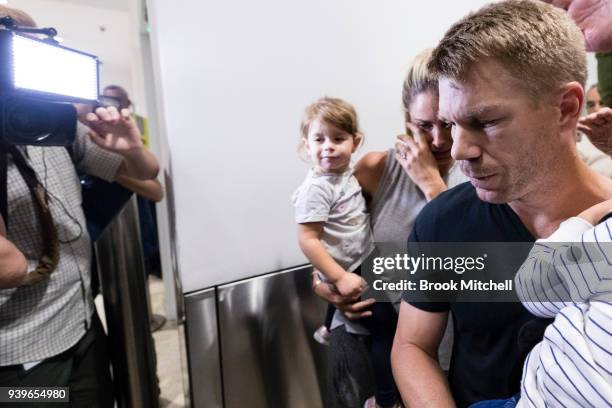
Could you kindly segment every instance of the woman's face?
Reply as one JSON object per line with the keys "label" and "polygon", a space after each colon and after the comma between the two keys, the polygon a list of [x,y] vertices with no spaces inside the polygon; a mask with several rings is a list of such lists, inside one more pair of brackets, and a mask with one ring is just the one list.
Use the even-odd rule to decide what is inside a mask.
{"label": "woman's face", "polygon": [[441,121],[438,117],[438,96],[437,92],[431,91],[425,91],[414,96],[409,107],[409,112],[412,124],[418,127],[422,134],[426,139],[431,150],[435,158],[442,176],[446,175],[453,163],[451,155],[452,140],[450,127],[447,122]]}

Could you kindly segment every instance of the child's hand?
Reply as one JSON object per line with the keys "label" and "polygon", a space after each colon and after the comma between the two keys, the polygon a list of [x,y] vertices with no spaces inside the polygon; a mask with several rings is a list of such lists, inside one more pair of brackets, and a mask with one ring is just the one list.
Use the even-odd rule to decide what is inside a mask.
{"label": "child's hand", "polygon": [[364,279],[360,276],[354,273],[346,272],[341,278],[337,280],[334,284],[338,292],[343,296],[348,297],[352,297],[356,298],[360,296],[365,290],[367,285]]}
{"label": "child's hand", "polygon": [[578,217],[585,219],[588,222],[593,225],[597,224],[603,217],[612,211],[612,199],[602,202],[591,207],[579,214]]}

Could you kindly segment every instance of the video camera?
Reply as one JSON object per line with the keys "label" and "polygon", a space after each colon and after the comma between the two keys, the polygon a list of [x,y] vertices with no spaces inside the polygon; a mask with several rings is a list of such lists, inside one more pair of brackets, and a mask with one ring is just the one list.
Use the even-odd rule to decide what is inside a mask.
{"label": "video camera", "polygon": [[[0,17],[0,24],[6,28],[0,30],[0,144],[11,145],[66,146],[72,144],[75,138],[77,117],[75,108],[72,103],[98,104],[99,94],[99,62],[96,56],[59,45],[54,39],[57,32],[52,28],[40,28],[22,27],[15,25],[11,17]],[[32,34],[43,35],[44,39],[35,38]]]}

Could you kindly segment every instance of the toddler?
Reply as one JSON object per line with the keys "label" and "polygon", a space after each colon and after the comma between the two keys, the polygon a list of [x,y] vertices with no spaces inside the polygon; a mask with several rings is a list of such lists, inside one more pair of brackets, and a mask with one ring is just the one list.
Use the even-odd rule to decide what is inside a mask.
{"label": "toddler", "polygon": [[[343,100],[325,97],[308,106],[301,128],[300,150],[307,154],[312,166],[305,179],[292,197],[298,229],[299,246],[315,268],[322,273],[323,279],[332,284],[342,296],[356,298],[365,290],[366,284],[360,275],[360,265],[373,250],[374,246],[365,203],[358,180],[352,175],[351,158],[363,139],[358,127],[357,115],[353,107]],[[392,320],[376,312],[375,304],[372,317],[360,320],[370,329],[371,349],[370,353],[376,384],[376,402],[378,406],[394,406],[397,400],[396,391],[392,376],[390,362],[390,348],[381,344],[392,344],[392,339],[381,339],[381,334],[389,331],[380,330],[380,325]]]}

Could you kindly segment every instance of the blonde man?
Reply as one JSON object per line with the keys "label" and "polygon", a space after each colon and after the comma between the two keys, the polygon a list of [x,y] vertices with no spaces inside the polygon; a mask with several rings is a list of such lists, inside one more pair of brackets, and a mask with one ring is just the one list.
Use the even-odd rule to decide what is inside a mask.
{"label": "blonde man", "polygon": [[[454,143],[452,154],[470,181],[444,193],[425,207],[417,219],[410,240],[426,242],[505,242],[530,241],[550,235],[564,219],[576,214],[612,195],[612,182],[589,169],[576,155],[575,130],[584,99],[584,84],[586,77],[586,56],[581,32],[563,11],[541,2],[523,1],[507,1],[489,5],[459,21],[450,28],[434,52],[430,65],[439,75],[440,116],[450,124]],[[392,356],[394,375],[404,401],[410,406],[427,407],[467,406],[481,400],[512,397],[519,392],[520,372],[524,357],[517,345],[519,329],[533,318],[517,303],[411,303],[403,301]],[[455,344],[447,383],[434,357],[450,310],[453,314]]]}

